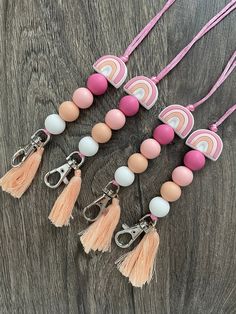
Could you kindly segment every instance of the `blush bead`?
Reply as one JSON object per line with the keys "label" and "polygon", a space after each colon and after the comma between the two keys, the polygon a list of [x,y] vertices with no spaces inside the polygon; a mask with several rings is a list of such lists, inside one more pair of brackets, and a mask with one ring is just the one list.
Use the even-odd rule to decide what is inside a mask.
{"label": "blush bead", "polygon": [[115,176],[114,174],[115,180],[120,186],[126,187],[129,186],[134,182],[135,176],[133,172],[127,167],[125,166],[120,166],[115,172]]}
{"label": "blush bead", "polygon": [[177,184],[180,186],[184,187],[189,185],[192,183],[193,179],[193,172],[188,168],[184,166],[179,166],[174,169],[172,173],[172,180]]}
{"label": "blush bead", "polygon": [[92,105],[93,101],[93,95],[90,91],[89,89],[82,87],[77,89],[76,89],[72,97],[73,101],[78,107],[82,109],[86,109],[90,107]]}
{"label": "blush bead", "polygon": [[162,145],[166,145],[172,142],[174,138],[175,134],[173,128],[166,124],[162,124],[155,128],[154,132],[153,133],[153,138]]}
{"label": "blush bead", "polygon": [[79,148],[80,153],[84,155],[85,156],[89,157],[94,156],[97,152],[99,148],[99,146],[97,142],[91,137],[89,136],[84,136],[79,142],[78,148]]}
{"label": "blush bead", "polygon": [[193,171],[197,171],[202,169],[205,165],[205,156],[200,152],[196,150],[192,150],[188,152],[187,152],[184,157],[184,162],[185,166],[192,170]]}
{"label": "blush bead", "polygon": [[127,95],[127,96],[122,97],[119,103],[119,108],[125,115],[130,117],[133,116],[138,113],[139,109],[139,102],[137,98],[131,95]]}
{"label": "blush bead", "polygon": [[64,120],[57,114],[52,114],[48,116],[47,117],[45,120],[45,127],[47,131],[51,134],[56,135],[60,134],[65,130],[66,124]]}
{"label": "blush bead", "polygon": [[135,173],[142,173],[147,169],[148,165],[148,161],[143,155],[139,153],[135,153],[130,156],[128,160],[128,166],[131,171]]}
{"label": "blush bead", "polygon": [[164,199],[161,197],[156,197],[152,199],[149,204],[149,209],[152,215],[154,215],[156,217],[160,217],[160,218],[165,216],[169,213],[170,207],[169,202]]}
{"label": "blush bead", "polygon": [[94,140],[98,143],[105,143],[109,141],[112,135],[112,132],[110,128],[104,123],[98,123],[93,126],[91,134]]}
{"label": "blush bead", "polygon": [[105,121],[106,123],[111,129],[116,130],[120,129],[125,125],[126,119],[124,114],[118,109],[113,109],[109,111],[108,111],[105,117]]}
{"label": "blush bead", "polygon": [[87,81],[87,87],[93,94],[98,96],[104,94],[106,91],[108,87],[108,82],[106,78],[102,74],[96,73],[91,75],[90,75]]}
{"label": "blush bead", "polygon": [[142,154],[144,156],[149,159],[153,159],[158,157],[161,151],[161,147],[159,143],[154,139],[150,139],[152,138],[148,139],[147,139],[142,142],[140,147],[140,151]]}
{"label": "blush bead", "polygon": [[65,121],[70,122],[75,121],[79,116],[79,112],[80,114],[79,108],[71,101],[64,101],[59,107],[59,114],[61,118]]}
{"label": "blush bead", "polygon": [[181,195],[181,188],[175,183],[171,181],[170,181],[163,183],[160,190],[161,195],[165,200],[169,202],[173,202],[179,199]]}

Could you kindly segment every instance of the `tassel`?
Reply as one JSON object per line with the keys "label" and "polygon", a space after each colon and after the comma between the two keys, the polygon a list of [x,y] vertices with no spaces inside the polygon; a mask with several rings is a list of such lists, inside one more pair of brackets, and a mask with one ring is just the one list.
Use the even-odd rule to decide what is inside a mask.
{"label": "tassel", "polygon": [[146,234],[136,248],[130,252],[124,255],[116,262],[118,269],[125,277],[129,278],[131,284],[136,287],[142,287],[145,283],[149,283],[152,278],[155,259],[158,250],[159,244],[159,236],[155,228],[154,228]]}
{"label": "tassel", "polygon": [[14,167],[5,174],[0,180],[0,185],[2,189],[2,190],[12,195],[12,196],[16,198],[20,198],[28,188],[31,184],[36,174],[42,159],[43,151],[44,153],[44,147],[40,147],[32,154],[18,167]]}
{"label": "tassel", "polygon": [[48,218],[56,227],[61,227],[70,225],[69,224],[70,219],[72,216],[72,211],[74,207],[76,201],[79,195],[81,187],[81,170],[75,170],[75,175],[71,179],[68,184],[64,189],[57,199],[52,209]]}
{"label": "tassel", "polygon": [[108,207],[104,209],[99,218],[93,223],[84,231],[83,230],[82,235],[80,238],[82,244],[86,253],[88,253],[92,250],[94,251],[99,250],[97,251],[105,252],[110,251],[113,234],[118,223],[120,218],[120,207],[118,198],[113,198],[111,203]]}

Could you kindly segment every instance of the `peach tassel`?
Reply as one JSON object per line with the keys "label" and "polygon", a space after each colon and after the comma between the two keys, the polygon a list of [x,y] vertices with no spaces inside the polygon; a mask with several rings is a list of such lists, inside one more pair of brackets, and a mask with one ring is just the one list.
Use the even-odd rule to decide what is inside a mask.
{"label": "peach tassel", "polygon": [[68,184],[64,189],[57,199],[52,209],[48,218],[56,227],[61,227],[70,225],[69,224],[70,219],[72,216],[72,212],[76,201],[79,195],[81,187],[81,170],[75,170],[75,174],[71,179]]}
{"label": "peach tassel", "polygon": [[16,167],[14,167],[7,172],[0,180],[0,185],[3,191],[4,191],[10,194],[14,197],[16,198],[20,198],[28,188],[31,184],[35,176],[41,162],[44,149],[43,147],[39,147],[36,151],[27,158],[20,166]]}
{"label": "peach tassel", "polygon": [[158,250],[159,244],[159,236],[155,228],[151,228],[153,229],[146,234],[136,248],[130,252],[124,255],[116,262],[118,269],[125,277],[129,278],[131,284],[136,287],[142,287],[145,283],[149,283],[152,278],[155,259]]}
{"label": "peach tassel", "polygon": [[111,203],[108,207],[104,209],[99,218],[93,223],[84,231],[83,230],[82,235],[80,238],[82,244],[86,253],[88,253],[92,250],[95,251],[97,250],[102,252],[106,252],[110,250],[112,237],[120,218],[120,207],[118,198],[113,198]]}

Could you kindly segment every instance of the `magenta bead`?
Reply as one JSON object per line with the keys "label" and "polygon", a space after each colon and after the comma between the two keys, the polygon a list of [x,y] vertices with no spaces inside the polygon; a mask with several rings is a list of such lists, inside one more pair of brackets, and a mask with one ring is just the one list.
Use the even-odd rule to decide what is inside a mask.
{"label": "magenta bead", "polygon": [[200,151],[194,150],[190,150],[192,151],[187,152],[184,157],[184,162],[185,166],[192,170],[192,171],[196,171],[201,169],[204,167],[205,163],[205,157]]}
{"label": "magenta bead", "polygon": [[119,109],[127,116],[134,116],[139,110],[139,103],[137,98],[133,96],[129,95],[122,97],[119,103]]}
{"label": "magenta bead", "polygon": [[179,166],[175,168],[172,173],[172,179],[177,185],[182,186],[182,187],[187,186],[192,183],[193,177],[193,172],[188,168],[184,166]]}
{"label": "magenta bead", "polygon": [[73,101],[78,107],[82,109],[86,109],[90,107],[92,105],[93,101],[93,95],[90,91],[89,89],[83,87],[81,88],[76,89],[72,97]]}
{"label": "magenta bead", "polygon": [[155,128],[153,135],[154,139],[162,145],[166,145],[172,142],[174,138],[175,134],[173,129],[168,125],[166,124],[162,124]]}
{"label": "magenta bead", "polygon": [[108,82],[106,78],[101,74],[97,73],[90,75],[87,81],[87,87],[93,94],[98,96],[104,94],[106,91],[108,87]]}
{"label": "magenta bead", "polygon": [[125,125],[126,119],[124,114],[118,109],[113,109],[109,111],[108,111],[105,117],[105,122],[111,129],[116,130],[120,129]]}
{"label": "magenta bead", "polygon": [[161,151],[161,147],[159,143],[154,139],[150,139],[152,138],[144,140],[141,144],[140,149],[141,154],[148,159],[153,159],[158,157]]}

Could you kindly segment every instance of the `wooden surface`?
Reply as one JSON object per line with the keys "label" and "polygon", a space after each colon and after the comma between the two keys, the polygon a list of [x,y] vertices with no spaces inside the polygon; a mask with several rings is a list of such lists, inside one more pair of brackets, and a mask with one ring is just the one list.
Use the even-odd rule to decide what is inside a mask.
{"label": "wooden surface", "polygon": [[[63,136],[54,137],[46,151],[40,171],[32,186],[19,201],[1,192],[0,258],[0,313],[81,313],[92,314],[96,313],[201,314],[236,313],[236,241],[235,230],[236,222],[235,161],[236,157],[235,116],[228,119],[218,132],[224,142],[224,148],[221,158],[216,162],[208,161],[204,170],[195,174],[193,184],[183,190],[182,198],[171,206],[171,213],[157,224],[161,242],[156,265],[156,272],[150,285],[142,289],[133,289],[115,268],[114,261],[124,252],[113,244],[111,253],[85,255],[76,235],[87,226],[80,213],[81,209],[96,197],[102,188],[111,178],[117,166],[125,164],[129,155],[138,150],[141,141],[151,135],[153,128],[158,122],[158,114],[162,108],[172,103],[185,104],[193,102],[204,96],[223,69],[236,46],[235,11],[197,44],[179,65],[159,85],[159,100],[151,112],[142,109],[136,118],[129,118],[126,126],[119,132],[115,133],[110,143],[103,146],[96,158],[90,158],[83,167],[83,184],[80,198],[74,213],[74,220],[69,228],[57,229],[50,224],[47,218],[51,206],[61,190],[50,190],[43,184],[43,176],[49,170],[63,163],[66,155],[76,148],[80,137],[89,134],[93,124],[103,120],[106,111],[117,106],[117,102],[124,93],[111,87],[106,95],[97,98],[91,109],[82,112],[78,122],[70,124]],[[0,94],[1,176],[10,166],[10,157],[20,145],[26,143],[33,132],[43,126],[46,115],[56,112],[61,101],[68,99],[77,86],[83,86],[92,70],[92,64],[99,57],[108,53],[119,55],[133,37],[164,4],[165,0],[135,0],[119,1],[111,0],[95,1],[0,0]],[[128,78],[140,74],[151,76],[160,71],[191,39],[202,26],[229,1],[223,0],[178,0],[130,59]],[[173,144],[163,149],[160,158],[151,162],[147,172],[139,176],[131,187],[122,190],[120,196],[123,209],[121,221],[131,224],[147,211],[149,200],[159,193],[161,183],[168,179],[174,167],[180,164],[186,148],[182,140],[177,137]],[[195,113],[196,127],[205,127],[235,102],[235,72],[208,102]]]}

